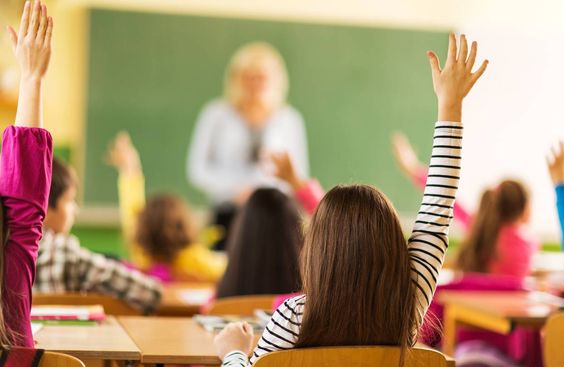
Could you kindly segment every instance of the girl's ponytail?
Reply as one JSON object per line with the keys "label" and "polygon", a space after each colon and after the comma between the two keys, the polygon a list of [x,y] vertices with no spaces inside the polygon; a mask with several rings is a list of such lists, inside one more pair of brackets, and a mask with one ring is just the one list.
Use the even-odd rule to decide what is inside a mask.
{"label": "girl's ponytail", "polygon": [[513,223],[522,217],[527,207],[529,198],[526,190],[522,184],[516,181],[510,180],[504,180],[497,188],[487,190],[482,196],[479,209],[474,220],[470,234],[466,240],[462,245],[457,258],[457,265],[459,269],[465,272],[488,272],[491,261],[495,258],[496,254],[498,239],[502,226]]}

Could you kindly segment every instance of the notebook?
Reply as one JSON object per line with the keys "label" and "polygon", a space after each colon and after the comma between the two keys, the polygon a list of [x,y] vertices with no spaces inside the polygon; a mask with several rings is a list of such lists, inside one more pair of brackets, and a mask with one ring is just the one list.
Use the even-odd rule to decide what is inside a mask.
{"label": "notebook", "polygon": [[253,317],[245,317],[228,315],[222,316],[196,315],[193,318],[196,322],[206,330],[210,332],[221,331],[224,327],[230,323],[235,322],[246,321],[256,331],[263,331],[265,326],[257,318]]}
{"label": "notebook", "polygon": [[99,305],[85,306],[50,305],[42,305],[40,306],[33,306],[31,312],[31,321],[38,321],[61,320],[68,321],[103,321],[106,317],[103,306]]}

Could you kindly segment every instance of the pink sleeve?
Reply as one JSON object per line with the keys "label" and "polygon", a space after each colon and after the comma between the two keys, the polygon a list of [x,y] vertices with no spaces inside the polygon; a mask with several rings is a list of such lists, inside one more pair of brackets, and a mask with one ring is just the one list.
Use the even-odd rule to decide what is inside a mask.
{"label": "pink sleeve", "polygon": [[[454,218],[464,231],[468,232],[470,229],[472,221],[472,216],[466,208],[461,204],[459,200],[456,200],[453,208],[454,214]],[[426,184],[428,171],[427,172],[427,168],[420,168],[411,178],[413,184],[421,189],[424,189]]]}
{"label": "pink sleeve", "polygon": [[8,236],[4,250],[4,296],[2,300],[7,328],[14,337],[14,346],[34,347],[30,325],[31,293],[39,244],[42,234],[42,224],[47,206],[52,171],[52,137],[45,129],[35,128],[8,127],[4,133],[0,166],[0,194],[4,208],[5,220]]}
{"label": "pink sleeve", "polygon": [[297,199],[303,207],[309,214],[313,214],[317,206],[323,197],[325,193],[323,189],[317,180],[309,180],[298,190],[296,191],[295,195]]}

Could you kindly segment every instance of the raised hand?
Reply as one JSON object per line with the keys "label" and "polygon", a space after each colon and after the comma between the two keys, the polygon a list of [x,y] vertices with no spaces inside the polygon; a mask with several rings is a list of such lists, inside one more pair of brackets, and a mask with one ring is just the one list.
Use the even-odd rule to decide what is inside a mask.
{"label": "raised hand", "polygon": [[280,153],[269,153],[267,156],[274,166],[274,176],[286,182],[296,191],[302,187],[302,183],[297,174],[291,159],[287,152]]}
{"label": "raised hand", "polygon": [[551,152],[547,158],[547,162],[549,170],[550,175],[554,185],[560,185],[564,184],[564,141],[561,141],[558,146],[554,147]]}
{"label": "raised hand", "polygon": [[12,44],[12,48],[20,67],[21,75],[23,79],[41,80],[46,74],[50,60],[53,25],[53,19],[47,15],[47,6],[38,1],[32,5],[28,0],[25,4],[20,26],[18,34],[11,26],[8,29]]}
{"label": "raised hand", "polygon": [[7,27],[12,43],[12,47],[20,68],[21,73],[18,106],[15,122],[16,126],[33,127],[42,127],[42,104],[41,95],[42,81],[47,71],[51,54],[51,43],[53,28],[53,20],[48,15],[46,6],[37,1],[33,5],[28,0],[24,6],[19,32],[17,34],[13,27]]}
{"label": "raised hand", "polygon": [[120,173],[125,174],[140,174],[142,170],[139,155],[136,149],[132,143],[129,134],[126,132],[120,132],[111,144],[108,150],[107,159],[109,164],[117,168]]}
{"label": "raised hand", "polygon": [[477,43],[473,41],[469,53],[468,50],[468,44],[465,35],[460,36],[460,46],[458,49],[455,35],[451,33],[449,36],[449,46],[447,59],[443,69],[441,69],[439,60],[436,54],[431,51],[427,52],[432,71],[433,86],[439,103],[439,115],[438,119],[442,121],[461,121],[462,101],[485,71],[488,64],[488,59],[483,62],[476,72],[472,72],[473,67],[477,56]]}
{"label": "raised hand", "polygon": [[392,143],[393,153],[396,161],[404,173],[409,177],[414,177],[418,171],[423,165],[419,160],[415,151],[409,141],[407,137],[402,133],[396,132],[392,137]]}
{"label": "raised hand", "polygon": [[252,348],[254,332],[252,327],[247,322],[235,322],[227,325],[214,339],[214,345],[219,358],[223,360],[227,354],[233,351],[240,351],[248,355],[250,354]]}

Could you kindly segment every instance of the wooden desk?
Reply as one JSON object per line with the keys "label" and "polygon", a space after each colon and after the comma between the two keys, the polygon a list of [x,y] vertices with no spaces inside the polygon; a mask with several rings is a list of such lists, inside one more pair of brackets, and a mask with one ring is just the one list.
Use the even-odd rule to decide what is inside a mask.
{"label": "wooden desk", "polygon": [[[221,362],[213,347],[213,334],[206,331],[190,318],[163,318],[155,317],[149,318],[124,316],[119,317],[119,321],[142,352],[141,362],[149,364],[190,364],[220,366]],[[455,360],[447,356],[448,366],[455,367]],[[426,345],[418,343],[416,347],[432,349]],[[254,340],[258,342],[260,334]]]}
{"label": "wooden desk", "polygon": [[69,354],[81,359],[119,360],[138,361],[141,359],[141,353],[139,349],[114,317],[110,317],[100,325],[80,326],[44,326],[34,337],[37,343],[36,347],[50,351],[60,352]]}
{"label": "wooden desk", "polygon": [[[162,316],[169,316],[188,317],[200,313],[200,308],[207,303],[208,299],[212,296],[216,285],[203,283],[172,283],[165,286],[163,290],[163,297],[161,303],[156,312],[157,315]],[[187,298],[194,298],[191,300]]]}
{"label": "wooden desk", "polygon": [[557,305],[542,302],[533,297],[533,293],[525,292],[480,292],[442,291],[436,300],[445,306],[444,319],[444,339],[443,350],[445,354],[453,355],[456,340],[456,330],[459,325],[471,326],[503,334],[508,334],[517,326],[527,327],[540,329],[551,314],[559,309]]}
{"label": "wooden desk", "polygon": [[141,363],[166,364],[210,365],[218,366],[222,363],[217,356],[213,347],[213,334],[206,331],[190,318],[140,317],[119,317],[119,322],[142,352]]}
{"label": "wooden desk", "polygon": [[552,273],[564,272],[564,253],[558,252],[541,252],[534,255],[533,259],[532,268],[532,275],[537,276],[543,276]]}

